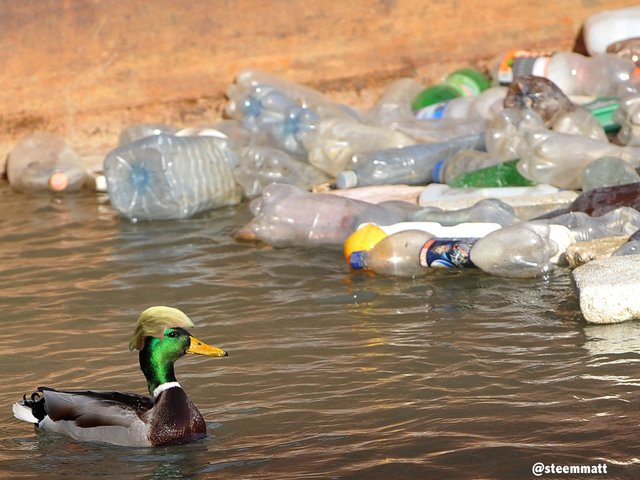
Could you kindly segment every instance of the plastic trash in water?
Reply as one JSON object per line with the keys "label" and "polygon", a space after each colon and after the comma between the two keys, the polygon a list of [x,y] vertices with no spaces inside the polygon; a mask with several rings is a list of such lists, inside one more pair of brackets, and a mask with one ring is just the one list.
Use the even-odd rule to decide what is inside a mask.
{"label": "plastic trash in water", "polygon": [[238,156],[238,163],[233,170],[233,175],[236,181],[243,189],[246,198],[254,198],[260,195],[264,187],[272,183],[282,183],[295,185],[306,190],[310,190],[316,185],[328,181],[328,176],[316,168],[274,147],[258,145],[241,149]]}
{"label": "plastic trash in water", "polygon": [[110,201],[118,213],[132,220],[157,220],[186,218],[205,210],[238,204],[242,197],[241,189],[235,183],[231,168],[236,163],[235,154],[224,138],[204,136],[182,137],[164,134],[160,134],[141,139],[119,147],[109,152],[104,161],[104,169]]}
{"label": "plastic trash in water", "polygon": [[584,192],[598,188],[618,185],[622,185],[640,182],[640,176],[636,170],[631,165],[620,158],[607,156],[592,161],[583,171],[581,182],[582,191]]}
{"label": "plastic trash in water", "polygon": [[271,184],[264,188],[262,196],[252,201],[249,207],[254,216],[235,236],[241,240],[258,240],[277,247],[294,246],[315,246],[342,247],[347,237],[362,223],[371,222],[380,225],[397,223],[404,220],[405,214],[397,209],[388,209],[383,206],[326,193],[310,193],[292,185],[280,184]]}
{"label": "plastic trash in water", "polygon": [[426,144],[418,144],[405,147],[367,152],[355,155],[348,169],[339,173],[336,178],[336,184],[338,188],[349,188],[360,186],[379,184],[400,184],[417,185],[431,183],[434,167],[438,162],[446,160],[462,149],[474,148],[479,149],[484,148],[484,134],[470,134],[438,143]]}
{"label": "plastic trash in water", "polygon": [[463,96],[476,96],[491,86],[489,78],[480,71],[476,69],[467,67],[459,69],[447,75],[442,82],[428,87],[421,91],[413,100],[411,104],[412,111],[416,112],[425,107]]}
{"label": "plastic trash in water", "polygon": [[629,236],[640,230],[640,212],[633,208],[629,207],[619,207],[599,216],[591,216],[583,212],[576,211],[562,214],[546,220],[549,224],[563,225],[570,230],[575,241],[590,241],[608,237],[623,236]]}
{"label": "plastic trash in water", "polygon": [[13,190],[23,192],[51,192],[64,193],[78,191],[83,187],[88,177],[87,171],[81,157],[62,138],[47,132],[35,132],[22,138],[9,152],[7,160],[7,173],[9,182]]}
{"label": "plastic trash in water", "polygon": [[433,181],[435,182],[448,184],[452,179],[464,173],[477,170],[504,162],[503,160],[495,157],[485,151],[473,149],[465,149],[458,152],[448,159],[444,161],[437,162],[434,167],[433,174]]}
{"label": "plastic trash in water", "polygon": [[[414,222],[437,222],[445,226],[464,225],[470,222],[474,224],[478,222],[507,226],[519,220],[514,210],[511,206],[497,198],[486,198],[481,200],[469,207],[455,210],[444,210],[438,207],[422,207],[409,215],[409,219]],[[466,236],[481,237],[481,234],[461,234],[457,233],[448,235],[438,234],[438,236]]]}

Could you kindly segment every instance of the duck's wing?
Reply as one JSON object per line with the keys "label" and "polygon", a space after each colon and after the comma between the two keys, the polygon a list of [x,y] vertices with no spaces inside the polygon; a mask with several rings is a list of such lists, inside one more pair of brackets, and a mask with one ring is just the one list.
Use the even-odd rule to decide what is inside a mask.
{"label": "duck's wing", "polygon": [[154,403],[150,398],[141,395],[110,391],[60,391],[41,386],[38,390],[43,394],[45,412],[53,422],[66,421],[74,422],[78,427],[85,428],[108,426],[118,426],[128,428],[140,421],[142,416],[153,407]]}

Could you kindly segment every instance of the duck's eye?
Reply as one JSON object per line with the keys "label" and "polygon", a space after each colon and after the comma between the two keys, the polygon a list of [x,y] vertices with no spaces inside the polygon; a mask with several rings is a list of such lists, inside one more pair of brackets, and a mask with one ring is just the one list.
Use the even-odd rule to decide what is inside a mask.
{"label": "duck's eye", "polygon": [[178,337],[178,333],[174,331],[172,331],[167,334],[168,337],[174,338]]}

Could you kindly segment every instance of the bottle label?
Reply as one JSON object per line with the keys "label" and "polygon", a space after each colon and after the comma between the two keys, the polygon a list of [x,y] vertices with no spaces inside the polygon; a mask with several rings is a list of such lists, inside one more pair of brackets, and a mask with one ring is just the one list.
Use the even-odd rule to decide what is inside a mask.
{"label": "bottle label", "polygon": [[510,85],[517,76],[533,74],[536,69],[536,63],[541,63],[537,61],[542,58],[548,58],[550,54],[542,52],[522,50],[510,50],[502,58],[498,66],[497,75],[497,79],[500,85],[505,86]]}
{"label": "bottle label", "polygon": [[431,239],[426,242],[421,249],[419,259],[421,266],[433,268],[470,268],[475,267],[470,258],[470,254],[471,248],[477,239],[475,238],[454,238],[450,239]]}
{"label": "bottle label", "polygon": [[443,118],[448,102],[445,101],[424,107],[416,112],[416,118],[421,120],[430,119],[439,119]]}

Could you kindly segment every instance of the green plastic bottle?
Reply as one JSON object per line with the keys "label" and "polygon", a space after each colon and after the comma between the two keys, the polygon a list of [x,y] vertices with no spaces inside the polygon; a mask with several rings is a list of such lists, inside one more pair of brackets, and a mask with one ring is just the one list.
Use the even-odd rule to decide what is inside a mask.
{"label": "green plastic bottle", "polygon": [[448,75],[443,82],[429,87],[425,89],[416,96],[412,103],[411,108],[415,112],[427,106],[446,101],[462,96],[478,95],[490,86],[490,81],[488,77],[478,70],[471,68],[461,68]]}
{"label": "green plastic bottle", "polygon": [[451,187],[459,188],[466,187],[475,187],[479,188],[494,187],[531,186],[537,184],[526,178],[519,173],[516,167],[519,159],[515,159],[470,172],[466,172],[453,178],[448,184]]}

